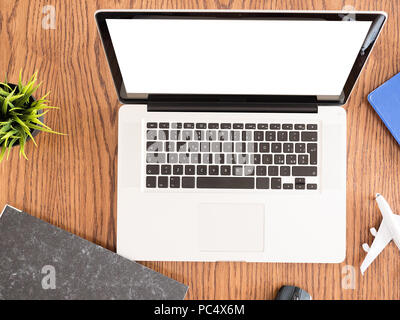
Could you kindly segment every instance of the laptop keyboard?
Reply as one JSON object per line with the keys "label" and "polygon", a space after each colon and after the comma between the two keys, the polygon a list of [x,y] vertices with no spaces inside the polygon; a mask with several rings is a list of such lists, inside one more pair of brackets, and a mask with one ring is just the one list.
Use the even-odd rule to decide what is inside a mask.
{"label": "laptop keyboard", "polygon": [[318,190],[318,123],[275,123],[184,122],[146,122],[146,173],[145,182],[146,188],[195,189],[259,189],[292,190]]}

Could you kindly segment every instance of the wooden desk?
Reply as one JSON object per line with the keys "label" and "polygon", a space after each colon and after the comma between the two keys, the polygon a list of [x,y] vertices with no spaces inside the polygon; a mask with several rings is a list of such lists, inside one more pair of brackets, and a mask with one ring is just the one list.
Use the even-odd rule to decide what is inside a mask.
{"label": "wooden desk", "polygon": [[[396,211],[400,213],[400,148],[368,103],[367,94],[400,70],[399,29],[400,4],[396,1],[337,1],[333,0],[273,1],[159,1],[124,1],[0,0],[0,69],[1,81],[6,71],[10,81],[17,81],[19,70],[23,68],[25,79],[37,69],[44,83],[38,94],[51,90],[52,105],[60,106],[62,110],[51,113],[45,120],[54,129],[68,133],[67,137],[45,134],[38,135],[38,150],[30,142],[27,147],[28,161],[19,159],[15,150],[9,160],[0,164],[0,208],[8,203],[114,251],[116,239],[117,115],[119,105],[93,16],[95,10],[102,8],[163,9],[190,8],[213,9],[288,9],[339,10],[345,5],[351,5],[358,10],[385,10],[389,15],[387,23],[358,82],[346,107],[348,116],[347,242],[347,259],[340,264],[212,263],[143,262],[147,266],[190,286],[187,299],[271,299],[282,284],[295,284],[309,291],[315,299],[400,299],[400,254],[393,244],[386,248],[362,278],[358,269],[365,254],[360,247],[363,242],[372,242],[368,228],[379,225],[381,217],[372,196],[377,192],[382,193]],[[54,30],[42,29],[43,9],[44,5],[54,5],[56,9],[56,25]],[[355,266],[355,289],[342,289],[342,268],[346,265]]]}

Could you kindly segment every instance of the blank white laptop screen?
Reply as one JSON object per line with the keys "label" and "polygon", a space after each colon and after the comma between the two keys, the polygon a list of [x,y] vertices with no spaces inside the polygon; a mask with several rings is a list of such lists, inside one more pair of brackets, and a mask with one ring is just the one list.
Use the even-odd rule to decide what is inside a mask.
{"label": "blank white laptop screen", "polygon": [[234,94],[309,95],[340,95],[353,65],[371,25],[371,21],[314,21],[238,20],[197,20],[175,19],[106,19],[107,23],[127,93]]}

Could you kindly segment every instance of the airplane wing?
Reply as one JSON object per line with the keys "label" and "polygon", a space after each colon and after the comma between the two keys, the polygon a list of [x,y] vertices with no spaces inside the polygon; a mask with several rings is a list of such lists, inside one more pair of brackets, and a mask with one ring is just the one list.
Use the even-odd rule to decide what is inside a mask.
{"label": "airplane wing", "polygon": [[[368,245],[366,244],[363,245],[364,250],[368,250],[367,256],[365,258],[360,268],[363,275],[365,271],[368,267],[375,259],[392,239],[392,237],[391,233],[387,227],[385,223],[385,220],[383,220],[380,226],[378,231],[375,235],[375,238],[370,248],[368,249]],[[374,236],[375,231],[374,233],[371,229],[371,234],[372,232]]]}

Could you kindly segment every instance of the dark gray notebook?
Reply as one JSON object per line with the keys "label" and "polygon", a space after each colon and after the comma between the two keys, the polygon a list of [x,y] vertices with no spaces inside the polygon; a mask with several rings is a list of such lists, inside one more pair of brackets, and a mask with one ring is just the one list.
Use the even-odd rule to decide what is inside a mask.
{"label": "dark gray notebook", "polygon": [[176,300],[184,298],[187,291],[187,286],[132,261],[34,217],[7,206],[0,217],[0,299],[172,299]]}

